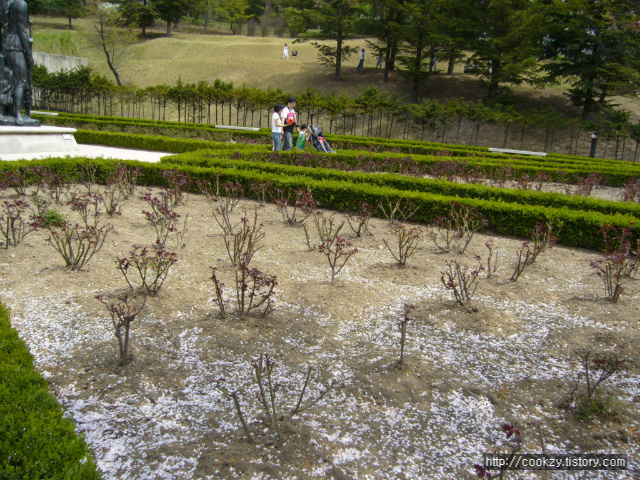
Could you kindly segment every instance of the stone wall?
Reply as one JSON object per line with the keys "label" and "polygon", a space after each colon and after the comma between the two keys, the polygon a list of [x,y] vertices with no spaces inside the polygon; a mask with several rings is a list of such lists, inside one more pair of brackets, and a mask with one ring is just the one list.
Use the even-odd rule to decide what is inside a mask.
{"label": "stone wall", "polygon": [[35,65],[42,65],[46,67],[48,72],[70,71],[83,66],[87,66],[88,61],[87,58],[52,54],[36,52],[34,50],[33,55]]}

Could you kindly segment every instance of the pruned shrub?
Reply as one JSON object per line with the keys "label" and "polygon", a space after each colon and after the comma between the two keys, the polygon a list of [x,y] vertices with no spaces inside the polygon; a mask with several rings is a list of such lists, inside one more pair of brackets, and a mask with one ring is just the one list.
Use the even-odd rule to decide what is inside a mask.
{"label": "pruned shrub", "polygon": [[479,273],[485,269],[480,263],[474,270],[467,266],[462,266],[459,262],[452,260],[447,263],[447,270],[441,272],[441,281],[445,287],[453,292],[456,301],[460,306],[471,300],[477,289],[478,285]]}
{"label": "pruned shrub", "polygon": [[350,258],[358,252],[358,248],[352,248],[352,243],[341,237],[340,238],[337,234],[330,238],[324,241],[317,247],[319,252],[325,255],[330,266],[331,272],[331,282],[333,282],[336,277],[344,267]]}
{"label": "pruned shrub", "polygon": [[358,204],[358,208],[356,212],[351,211],[347,212],[347,220],[351,229],[355,233],[356,237],[360,237],[365,234],[372,235],[368,228],[368,224],[373,212],[373,207],[366,202],[360,201]]}
{"label": "pruned shrub", "polygon": [[225,234],[223,238],[228,255],[232,264],[237,266],[242,259],[249,265],[255,253],[262,248],[262,241],[265,235],[262,224],[258,222],[258,214],[257,207],[254,211],[253,221],[250,221],[245,210],[239,224],[234,231]]}
{"label": "pruned shrub", "polygon": [[395,237],[391,246],[385,238],[383,241],[394,258],[400,266],[405,266],[408,259],[413,255],[422,236],[423,231],[417,227],[409,228],[402,224],[398,223],[393,223],[390,231]]}
{"label": "pruned shrub", "polygon": [[570,394],[569,405],[575,409],[576,419],[585,420],[596,414],[607,414],[612,412],[613,400],[611,396],[604,396],[601,392],[602,385],[610,378],[621,373],[627,367],[627,360],[612,352],[595,354],[589,351],[579,354],[582,371],[578,373],[574,387]]}
{"label": "pruned shrub", "polygon": [[148,203],[150,207],[149,211],[143,210],[146,220],[152,224],[156,233],[156,244],[163,246],[166,244],[168,236],[173,232],[176,237],[176,247],[184,245],[184,239],[187,227],[188,215],[181,226],[180,221],[181,215],[176,212],[173,208],[175,198],[173,193],[166,189],[161,189],[156,196],[152,196],[152,190],[148,189],[140,198]]}
{"label": "pruned shrub", "polygon": [[[277,364],[271,355],[264,353],[250,363],[253,371],[252,377],[256,385],[256,397],[260,407],[264,414],[266,426],[275,433],[277,442],[281,443],[284,438],[281,424],[304,411],[309,409],[327,397],[339,384],[336,379],[328,380],[323,368],[308,367],[300,391],[294,398],[294,404],[290,407],[283,406],[283,391],[275,376]],[[238,390],[231,390],[224,385],[228,383],[226,378],[219,378],[216,387],[224,396],[233,400],[235,409],[249,444],[257,442],[248,426],[253,422],[247,422],[246,416],[243,412]],[[316,381],[319,385],[315,395],[310,396],[309,391],[313,378],[313,374],[318,371]]]}
{"label": "pruned shrub", "polygon": [[108,234],[112,229],[112,225],[100,226],[82,226],[78,224],[73,225],[68,222],[64,222],[58,228],[52,230],[47,241],[63,258],[67,267],[72,270],[80,270],[102,247]]}
{"label": "pruned shrub", "polygon": [[151,251],[145,247],[134,245],[128,257],[122,258],[117,258],[116,262],[119,269],[131,290],[136,290],[129,276],[130,276],[132,267],[138,274],[141,280],[141,288],[147,293],[154,296],[160,289],[164,283],[171,267],[177,262],[177,254],[165,250],[163,246],[159,246]]}
{"label": "pruned shrub", "polygon": [[285,193],[279,188],[274,198],[278,211],[282,214],[283,218],[289,225],[298,226],[302,225],[310,215],[314,213],[320,203],[314,200],[311,190],[305,190],[301,188],[296,188],[293,193],[295,198],[291,199],[291,193]]}
{"label": "pruned shrub", "polygon": [[458,202],[452,201],[450,207],[450,211],[448,217],[438,217],[432,221],[427,232],[428,236],[439,250],[444,253],[447,253],[454,249],[460,254],[464,254],[475,233],[481,230],[487,225],[487,221],[483,215],[475,208]]}
{"label": "pruned shrub", "polygon": [[16,246],[21,243],[26,235],[33,231],[37,230],[41,225],[41,220],[32,214],[28,215],[30,208],[29,204],[21,200],[17,200],[13,202],[4,201],[2,209],[0,209],[0,234],[2,235],[4,248],[6,249],[10,246]]}
{"label": "pruned shrub", "polygon": [[129,338],[131,325],[146,304],[146,297],[141,305],[137,307],[129,304],[129,296],[125,295],[116,303],[106,301],[102,295],[94,297],[107,307],[110,314],[115,336],[118,340],[121,365],[126,365],[130,362],[129,347]]}

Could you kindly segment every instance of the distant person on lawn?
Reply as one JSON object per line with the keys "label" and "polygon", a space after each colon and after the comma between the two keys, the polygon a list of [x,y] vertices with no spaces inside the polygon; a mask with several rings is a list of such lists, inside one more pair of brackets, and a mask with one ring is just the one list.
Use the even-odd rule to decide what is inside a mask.
{"label": "distant person on lawn", "polygon": [[284,46],[283,53],[281,60],[288,59],[289,59],[288,46],[285,42]]}
{"label": "distant person on lawn", "polygon": [[365,49],[362,49],[360,55],[360,59],[359,63],[357,67],[357,71],[363,71],[364,60],[365,56]]}

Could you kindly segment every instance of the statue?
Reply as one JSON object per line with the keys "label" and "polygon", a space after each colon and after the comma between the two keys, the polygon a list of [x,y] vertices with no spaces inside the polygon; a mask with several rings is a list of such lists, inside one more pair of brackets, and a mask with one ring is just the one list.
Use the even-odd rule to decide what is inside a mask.
{"label": "statue", "polygon": [[[30,27],[27,4],[26,0],[0,0],[0,23],[2,31],[2,41],[0,49],[0,125],[39,126],[40,122],[29,117],[31,106],[31,74],[33,66],[32,45],[33,40],[27,31]],[[21,108],[25,109],[25,114],[21,115]]]}

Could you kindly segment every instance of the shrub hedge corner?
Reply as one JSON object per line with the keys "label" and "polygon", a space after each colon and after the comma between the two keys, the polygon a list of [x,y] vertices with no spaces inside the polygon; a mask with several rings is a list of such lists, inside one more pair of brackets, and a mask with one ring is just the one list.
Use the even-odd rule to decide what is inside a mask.
{"label": "shrub hedge corner", "polygon": [[0,480],[36,480],[40,479],[61,480],[98,480],[103,478],[89,449],[83,439],[76,434],[72,421],[63,417],[62,408],[49,391],[47,382],[34,367],[33,358],[24,342],[20,339],[17,332],[10,324],[9,310],[0,302]]}

